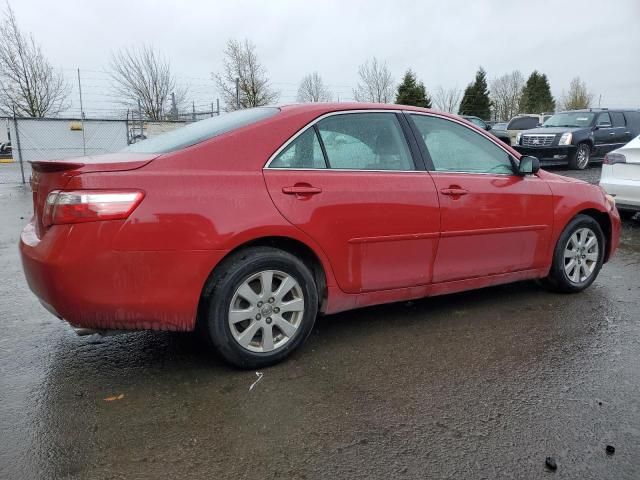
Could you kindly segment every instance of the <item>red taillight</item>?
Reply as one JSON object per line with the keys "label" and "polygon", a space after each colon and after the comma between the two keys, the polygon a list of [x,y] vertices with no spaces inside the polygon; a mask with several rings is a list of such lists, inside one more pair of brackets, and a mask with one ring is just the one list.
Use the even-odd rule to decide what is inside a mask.
{"label": "red taillight", "polygon": [[610,165],[621,163],[626,163],[626,158],[623,154],[615,153],[609,153],[605,155],[603,164]]}
{"label": "red taillight", "polygon": [[45,227],[54,224],[63,224],[89,222],[107,220],[126,219],[140,203],[145,195],[140,191],[87,190],[77,190],[75,191],[53,191],[48,194],[44,207],[42,222]]}

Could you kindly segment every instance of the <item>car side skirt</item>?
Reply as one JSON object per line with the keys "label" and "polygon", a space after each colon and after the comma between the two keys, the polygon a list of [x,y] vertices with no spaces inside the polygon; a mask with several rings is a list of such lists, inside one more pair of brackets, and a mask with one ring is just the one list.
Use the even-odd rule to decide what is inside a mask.
{"label": "car side skirt", "polygon": [[411,287],[354,294],[346,294],[337,287],[330,287],[328,293],[328,300],[324,314],[331,314],[362,307],[405,301],[447,294],[533,279],[543,278],[548,275],[550,267],[539,269],[532,269],[514,272],[486,276]]}

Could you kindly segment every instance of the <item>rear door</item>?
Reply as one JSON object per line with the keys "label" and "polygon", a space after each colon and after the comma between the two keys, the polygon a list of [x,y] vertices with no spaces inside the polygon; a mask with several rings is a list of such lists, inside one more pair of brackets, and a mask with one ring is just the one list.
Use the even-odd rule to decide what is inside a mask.
{"label": "rear door", "polygon": [[598,115],[596,122],[596,129],[594,132],[594,140],[595,144],[594,149],[594,156],[599,157],[604,157],[605,154],[614,149],[616,134],[611,122],[611,117],[608,112],[603,112]]}
{"label": "rear door", "polygon": [[612,130],[615,135],[611,135],[613,144],[609,151],[614,150],[623,146],[627,143],[632,139],[631,133],[628,128],[624,114],[621,112],[610,112],[610,115],[612,123]]}
{"label": "rear door", "polygon": [[438,198],[433,181],[427,171],[416,166],[410,143],[411,135],[403,125],[406,121],[400,114],[389,111],[362,111],[358,112],[338,112],[324,117],[298,134],[280,149],[264,169],[264,175],[271,198],[283,216],[314,239],[328,256],[339,286],[343,291],[351,293],[430,284],[440,228]]}
{"label": "rear door", "polygon": [[460,122],[433,115],[411,113],[410,117],[423,144],[440,200],[441,212],[441,235],[433,276],[433,283],[459,280],[543,268],[549,264],[548,252],[553,216],[552,195],[546,182],[534,175],[522,177],[514,175],[509,154],[494,142]]}

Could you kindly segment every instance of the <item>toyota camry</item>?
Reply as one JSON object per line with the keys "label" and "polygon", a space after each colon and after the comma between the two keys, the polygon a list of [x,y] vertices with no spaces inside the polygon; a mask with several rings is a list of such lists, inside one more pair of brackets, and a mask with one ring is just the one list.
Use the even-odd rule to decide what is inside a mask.
{"label": "toyota camry", "polygon": [[456,116],[424,109],[397,105],[330,103],[246,109],[208,119],[135,144],[118,153],[59,161],[32,162],[33,217],[21,234],[20,249],[28,285],[50,312],[85,332],[150,329],[200,332],[226,361],[247,368],[277,363],[303,344],[313,327],[317,315],[531,279],[560,292],[580,292],[590,285],[618,246],[620,221],[614,202],[600,187],[540,170],[537,158],[523,156],[491,135]]}

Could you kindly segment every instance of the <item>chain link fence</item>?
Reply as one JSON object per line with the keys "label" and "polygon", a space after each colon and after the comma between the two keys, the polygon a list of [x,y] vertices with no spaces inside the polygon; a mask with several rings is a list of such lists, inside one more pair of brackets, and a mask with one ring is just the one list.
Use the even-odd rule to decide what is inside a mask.
{"label": "chain link fence", "polygon": [[184,119],[165,121],[149,121],[129,113],[125,119],[32,118],[0,118],[0,145],[5,145],[5,153],[0,152],[0,184],[28,183],[31,176],[31,162],[41,160],[57,160],[92,155],[98,155],[120,151],[128,145],[180,127],[191,121],[195,121],[216,115],[220,112],[213,111],[205,113],[194,112]]}

